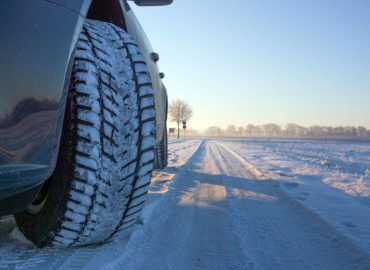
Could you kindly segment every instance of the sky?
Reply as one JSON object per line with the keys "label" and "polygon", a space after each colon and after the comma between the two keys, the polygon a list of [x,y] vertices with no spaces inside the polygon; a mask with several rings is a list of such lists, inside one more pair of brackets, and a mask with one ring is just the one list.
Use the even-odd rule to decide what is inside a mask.
{"label": "sky", "polygon": [[209,126],[216,125],[224,128],[230,124],[244,126],[250,124],[276,123],[282,125],[291,122],[306,126],[315,125],[349,125],[370,127],[370,0],[253,0],[174,0],[172,5],[160,7],[139,7],[131,4],[155,50],[160,56],[159,67],[166,75],[164,82],[168,90],[170,100],[178,98],[185,100],[193,107],[194,115],[188,124],[189,128],[204,130]]}

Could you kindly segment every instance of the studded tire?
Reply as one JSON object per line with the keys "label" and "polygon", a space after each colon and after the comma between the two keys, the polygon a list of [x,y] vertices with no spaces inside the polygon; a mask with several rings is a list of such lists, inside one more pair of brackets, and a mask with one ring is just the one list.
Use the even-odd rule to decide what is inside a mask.
{"label": "studded tire", "polygon": [[129,233],[134,226],[144,204],[149,185],[154,162],[155,116],[154,97],[149,73],[145,61],[133,39],[123,30],[111,24],[92,20],[86,20],[79,38],[75,52],[69,96],[66,109],[59,155],[55,171],[51,178],[47,181],[35,202],[23,212],[16,215],[16,223],[25,236],[39,246],[76,246],[103,242],[119,235]]}

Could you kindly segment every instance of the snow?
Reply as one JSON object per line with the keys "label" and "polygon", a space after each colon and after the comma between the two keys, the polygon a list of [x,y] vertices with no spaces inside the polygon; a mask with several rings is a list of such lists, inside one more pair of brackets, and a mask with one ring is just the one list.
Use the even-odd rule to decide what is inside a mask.
{"label": "snow", "polygon": [[170,139],[169,144],[169,168],[154,172],[145,207],[136,225],[136,229],[131,236],[124,235],[120,238],[106,244],[67,249],[49,248],[40,249],[31,245],[16,228],[12,217],[0,217],[0,269],[220,269],[370,269],[370,178],[370,143],[277,141],[182,140]]}
{"label": "snow", "polygon": [[281,188],[295,200],[307,208],[363,249],[370,254],[370,208],[370,176],[369,172],[370,164],[370,143],[332,142],[268,141],[244,141],[240,142],[224,142],[225,145],[246,159],[264,173],[266,179],[272,179],[278,182]]}

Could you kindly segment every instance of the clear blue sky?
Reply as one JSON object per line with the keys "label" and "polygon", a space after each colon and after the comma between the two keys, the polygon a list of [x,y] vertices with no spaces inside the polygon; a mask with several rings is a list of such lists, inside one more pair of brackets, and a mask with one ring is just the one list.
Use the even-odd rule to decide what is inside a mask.
{"label": "clear blue sky", "polygon": [[194,116],[188,126],[198,129],[204,129],[212,125],[226,126],[232,124],[244,126],[249,123],[260,124],[273,122],[281,125],[291,122],[304,125],[363,125],[370,129],[370,0],[292,0],[288,1],[272,0],[222,0],[175,0],[172,5],[164,7],[138,7],[131,5],[142,24],[154,48],[161,56],[159,64],[162,71],[166,73],[165,83],[168,89],[170,99],[180,98],[189,102],[194,110]]}

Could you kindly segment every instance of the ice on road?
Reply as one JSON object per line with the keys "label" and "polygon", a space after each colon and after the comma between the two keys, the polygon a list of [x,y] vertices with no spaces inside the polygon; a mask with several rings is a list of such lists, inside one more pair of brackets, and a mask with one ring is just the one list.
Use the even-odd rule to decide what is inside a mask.
{"label": "ice on road", "polygon": [[[134,233],[127,239],[118,239],[105,245],[93,246],[71,249],[37,249],[23,239],[10,217],[0,218],[0,269],[150,269],[370,269],[370,258],[369,253],[370,238],[366,232],[358,231],[365,238],[360,241],[356,238],[356,234],[346,234],[334,220],[339,215],[325,215],[331,208],[334,212],[341,208],[340,204],[336,206],[329,198],[336,198],[337,202],[342,203],[341,198],[332,195],[339,190],[328,184],[323,184],[331,197],[322,201],[327,203],[329,210],[320,209],[324,204],[310,204],[298,199],[296,193],[289,192],[301,179],[295,174],[285,174],[287,165],[296,166],[289,171],[297,170],[302,164],[277,162],[276,153],[264,148],[265,157],[276,157],[265,163],[259,163],[261,156],[252,155],[253,149],[243,149],[243,143],[229,142],[213,140],[185,140],[169,142],[169,168],[154,173],[146,207]],[[370,221],[368,216],[357,217],[357,222],[365,224]],[[322,187],[316,196],[325,196]],[[356,209],[347,215],[356,216]],[[345,200],[353,200],[346,194]],[[284,175],[289,181],[284,183]],[[364,214],[361,207],[358,213]],[[274,170],[281,174],[272,174]]]}

